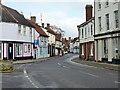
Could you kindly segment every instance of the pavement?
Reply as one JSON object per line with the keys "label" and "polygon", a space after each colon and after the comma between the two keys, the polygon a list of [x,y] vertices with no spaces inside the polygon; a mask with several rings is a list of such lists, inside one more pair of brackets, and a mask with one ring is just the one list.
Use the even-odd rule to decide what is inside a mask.
{"label": "pavement", "polygon": [[[52,90],[56,90],[53,88],[73,88],[73,89],[74,90],[74,88],[82,88],[118,88],[118,87],[120,83],[118,80],[118,72],[113,70],[103,69],[94,67],[89,65],[81,64],[76,63],[72,61],[71,60],[77,57],[79,56],[77,56],[72,54],[68,54],[61,57],[57,57],[41,62],[30,63],[24,64],[14,64],[15,71],[11,73],[3,73],[2,76],[2,88],[21,88],[22,90],[26,90],[26,88],[52,88]],[[107,90],[109,89],[105,89]],[[117,89],[113,89],[115,90]]]}
{"label": "pavement", "polygon": [[119,71],[120,69],[120,65],[116,64],[112,64],[99,62],[91,61],[79,59],[79,57],[75,57],[77,58],[72,59],[72,61],[77,63],[91,66],[98,68],[105,69],[114,70],[115,71]]}
{"label": "pavement", "polygon": [[53,57],[49,57],[37,59],[31,59],[23,60],[19,60],[13,61],[13,64],[26,64],[30,63],[41,62],[52,59],[52,58],[56,58],[60,56],[55,56]]}

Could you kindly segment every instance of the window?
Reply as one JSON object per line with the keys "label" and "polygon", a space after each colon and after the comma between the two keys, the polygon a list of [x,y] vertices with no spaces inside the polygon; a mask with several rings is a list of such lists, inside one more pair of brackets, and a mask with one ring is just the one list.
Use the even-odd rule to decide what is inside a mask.
{"label": "window", "polygon": [[109,4],[109,0],[106,0],[106,6],[110,5]]}
{"label": "window", "polygon": [[104,53],[103,51],[104,58],[108,58],[108,41],[107,40],[103,40],[103,49]]}
{"label": "window", "polygon": [[26,27],[24,26],[23,25],[24,35],[26,35]]}
{"label": "window", "polygon": [[93,43],[91,43],[90,46],[90,53],[92,57],[93,55]]}
{"label": "window", "polygon": [[24,52],[27,53],[27,45],[24,45]]}
{"label": "window", "polygon": [[31,45],[28,45],[28,53],[31,53]]}
{"label": "window", "polygon": [[0,42],[0,57],[1,59],[1,54],[2,52],[1,53],[2,49],[1,51],[2,46]]}
{"label": "window", "polygon": [[101,17],[98,18],[99,22],[99,31],[101,31]]}
{"label": "window", "polygon": [[22,44],[16,44],[16,55],[22,55]]}
{"label": "window", "polygon": [[32,28],[30,28],[30,36],[32,36]]}
{"label": "window", "polygon": [[114,12],[115,14],[115,27],[118,28],[119,26],[119,19],[118,10]]}
{"label": "window", "polygon": [[90,36],[90,26],[88,26],[88,36]]}
{"label": "window", "polygon": [[21,25],[18,25],[18,33],[21,34]]}
{"label": "window", "polygon": [[84,55],[84,45],[82,45],[82,55]]}
{"label": "window", "polygon": [[101,0],[99,0],[98,4],[99,3],[99,4],[98,7],[99,5],[99,9],[101,9]]}
{"label": "window", "polygon": [[91,25],[91,37],[93,34],[93,25]]}
{"label": "window", "polygon": [[107,30],[109,30],[109,14],[106,14],[106,22]]}
{"label": "window", "polygon": [[82,38],[84,38],[84,30],[82,28]]}
{"label": "window", "polygon": [[85,37],[87,37],[87,28],[85,26]]}
{"label": "window", "polygon": [[42,55],[42,47],[40,47],[40,55]]}

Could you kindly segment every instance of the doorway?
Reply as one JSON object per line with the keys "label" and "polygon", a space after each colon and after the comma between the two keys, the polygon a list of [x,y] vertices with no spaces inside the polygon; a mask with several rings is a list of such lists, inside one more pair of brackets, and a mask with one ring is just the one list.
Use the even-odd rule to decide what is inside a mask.
{"label": "doorway", "polygon": [[8,51],[8,55],[9,59],[13,59],[13,44],[11,43],[9,43]]}

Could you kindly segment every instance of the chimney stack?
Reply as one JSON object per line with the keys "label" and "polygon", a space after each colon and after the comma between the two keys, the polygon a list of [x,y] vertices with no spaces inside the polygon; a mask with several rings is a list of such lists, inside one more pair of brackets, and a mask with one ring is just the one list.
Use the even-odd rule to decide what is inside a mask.
{"label": "chimney stack", "polygon": [[50,24],[48,22],[47,27],[48,30],[50,28]]}
{"label": "chimney stack", "polygon": [[44,28],[44,23],[42,23],[42,28]]}
{"label": "chimney stack", "polygon": [[22,11],[21,14],[23,16],[24,16]]}
{"label": "chimney stack", "polygon": [[86,5],[86,21],[90,20],[92,17],[93,11],[92,13],[93,9],[93,6],[91,5]]}
{"label": "chimney stack", "polygon": [[71,37],[69,37],[69,42],[71,39]]}
{"label": "chimney stack", "polygon": [[31,22],[32,20],[35,24],[36,22],[36,16],[31,16]]}

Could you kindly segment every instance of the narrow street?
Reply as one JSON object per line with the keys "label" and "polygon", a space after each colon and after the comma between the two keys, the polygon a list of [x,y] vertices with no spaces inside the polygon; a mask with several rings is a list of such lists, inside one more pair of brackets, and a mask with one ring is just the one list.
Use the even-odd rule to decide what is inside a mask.
{"label": "narrow street", "polygon": [[101,69],[85,65],[79,64],[77,64],[71,61],[70,60],[71,57],[76,56],[72,54],[68,54],[62,57],[58,57],[51,60],[46,61],[42,62],[33,63],[27,64],[18,64],[14,66],[15,68],[15,72],[7,74],[8,73],[3,73],[2,78],[2,88],[118,88],[118,74],[116,71]]}

